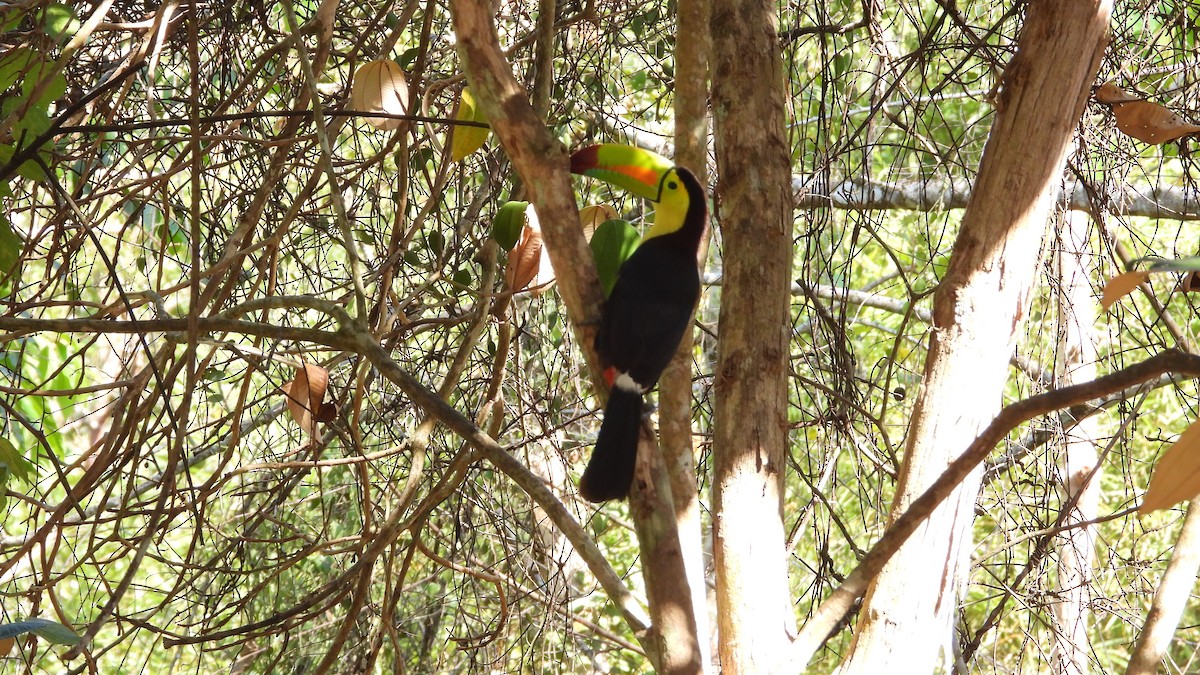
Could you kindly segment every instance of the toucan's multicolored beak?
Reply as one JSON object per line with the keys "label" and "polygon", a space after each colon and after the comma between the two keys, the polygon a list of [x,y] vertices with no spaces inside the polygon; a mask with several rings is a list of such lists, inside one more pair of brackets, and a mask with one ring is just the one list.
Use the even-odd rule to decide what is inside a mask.
{"label": "toucan's multicolored beak", "polygon": [[661,197],[661,184],[663,176],[674,167],[673,162],[658,154],[632,146],[613,144],[598,144],[580,149],[571,156],[571,172],[596,178],[617,186],[646,199],[657,202]]}

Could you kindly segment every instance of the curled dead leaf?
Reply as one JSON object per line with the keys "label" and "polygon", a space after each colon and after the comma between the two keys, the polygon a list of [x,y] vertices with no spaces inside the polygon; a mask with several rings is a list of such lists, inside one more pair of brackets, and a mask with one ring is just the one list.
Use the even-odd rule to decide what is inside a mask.
{"label": "curled dead leaf", "polygon": [[331,421],[336,418],[337,406],[324,403],[328,387],[328,370],[320,366],[305,363],[303,368],[297,368],[294,379],[280,387],[287,398],[287,405],[292,416],[306,434],[313,438],[317,438],[317,421]]}
{"label": "curled dead leaf", "polygon": [[1179,438],[1163,455],[1156,466],[1142,503],[1139,507],[1139,514],[1146,514],[1156,510],[1168,508],[1179,502],[1192,499],[1200,494],[1200,423],[1193,423],[1181,434]]}
{"label": "curled dead leaf", "polygon": [[1150,273],[1146,271],[1128,271],[1111,278],[1105,285],[1101,300],[1101,306],[1105,311],[1122,298],[1131,293],[1142,283],[1148,279]]}
{"label": "curled dead leaf", "polygon": [[510,251],[505,273],[506,281],[511,292],[518,292],[529,288],[534,295],[540,295],[555,279],[553,268],[543,241],[536,209],[531,206],[525,212],[526,221],[517,244]]}
{"label": "curled dead leaf", "polygon": [[1193,293],[1200,291],[1200,272],[1194,271],[1184,277],[1180,284],[1182,292]]}
{"label": "curled dead leaf", "polygon": [[505,274],[507,286],[511,291],[516,292],[523,290],[536,278],[540,270],[543,245],[542,236],[540,231],[526,224],[517,243],[509,253]]}
{"label": "curled dead leaf", "polygon": [[[351,94],[351,105],[354,110],[393,115],[405,115],[408,110],[408,86],[404,72],[398,64],[389,59],[377,59],[366,63],[359,67],[353,78]],[[366,116],[366,121],[376,128],[388,131],[397,129],[404,120],[393,118]]]}
{"label": "curled dead leaf", "polygon": [[1128,136],[1149,144],[1160,144],[1176,140],[1189,135],[1200,133],[1200,125],[1191,124],[1164,106],[1141,98],[1129,93],[1109,81],[1097,88],[1093,96],[1097,102],[1110,105],[1115,116],[1118,129]]}
{"label": "curled dead leaf", "polygon": [[614,219],[618,216],[615,208],[606,204],[596,204],[583,207],[580,211],[580,219],[585,237],[590,241],[597,227],[605,221]]}
{"label": "curled dead leaf", "polygon": [[1110,81],[1098,86],[1093,95],[1094,99],[1099,103],[1105,104],[1109,104],[1142,100],[1141,97],[1131,94],[1117,85]]}

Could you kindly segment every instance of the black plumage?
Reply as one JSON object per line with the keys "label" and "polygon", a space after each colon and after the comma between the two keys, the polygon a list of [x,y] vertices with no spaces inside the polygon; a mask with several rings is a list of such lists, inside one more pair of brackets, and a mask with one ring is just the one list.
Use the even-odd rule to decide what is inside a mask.
{"label": "black plumage", "polygon": [[[660,190],[666,209],[660,208],[657,218],[679,218],[679,224],[666,223],[667,232],[656,235],[653,227],[647,238],[621,267],[617,280],[605,306],[595,344],[611,389],[596,447],[580,482],[581,495],[595,503],[627,497],[632,484],[643,405],[643,395],[653,388],[678,349],[679,344],[693,317],[701,288],[696,254],[707,222],[705,191],[690,171],[677,166],[663,175]],[[671,214],[671,208],[686,208],[679,214]],[[678,192],[670,202],[665,198]]]}

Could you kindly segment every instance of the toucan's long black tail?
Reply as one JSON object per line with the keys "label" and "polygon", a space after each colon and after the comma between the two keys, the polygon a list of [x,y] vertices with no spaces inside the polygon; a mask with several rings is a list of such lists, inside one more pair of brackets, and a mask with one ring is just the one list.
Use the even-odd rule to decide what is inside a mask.
{"label": "toucan's long black tail", "polygon": [[613,387],[605,411],[604,417],[593,453],[580,481],[580,492],[584,498],[592,502],[600,502],[627,497],[633,480],[643,402],[643,394],[618,387]]}

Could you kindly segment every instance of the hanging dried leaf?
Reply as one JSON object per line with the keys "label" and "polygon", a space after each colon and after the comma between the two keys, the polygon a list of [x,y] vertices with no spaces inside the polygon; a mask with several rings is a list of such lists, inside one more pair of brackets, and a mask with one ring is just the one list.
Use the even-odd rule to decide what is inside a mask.
{"label": "hanging dried leaf", "polygon": [[[536,296],[546,291],[555,280],[555,273],[546,247],[542,246],[540,250],[540,260],[536,274],[531,283],[531,291]],[[540,222],[535,207],[530,207],[527,211],[526,216],[530,225],[537,231],[540,239]]]}
{"label": "hanging dried leaf", "polygon": [[[287,398],[287,405],[294,419],[311,438],[317,438],[317,421],[332,421],[324,418],[328,416],[323,410],[328,383],[328,371],[323,367],[306,363],[303,368],[298,368],[293,380],[283,385],[281,389]],[[330,405],[329,407],[336,415],[336,406]]]}
{"label": "hanging dried leaf", "polygon": [[1110,104],[1134,101],[1143,100],[1141,97],[1131,94],[1110,81],[1103,84],[1096,89],[1093,95],[1095,100],[1099,103],[1106,104]]}
{"label": "hanging dried leaf", "polygon": [[1165,106],[1138,98],[1110,82],[1098,87],[1093,97],[1099,102],[1110,105],[1115,116],[1118,129],[1128,136],[1149,144],[1160,144],[1180,139],[1185,136],[1200,133],[1200,125],[1188,123]]}
{"label": "hanging dried leaf", "polygon": [[527,224],[523,228],[520,238],[509,254],[505,275],[507,286],[513,293],[526,289],[540,271],[543,242],[540,231]]}
{"label": "hanging dried leaf", "polygon": [[526,221],[520,239],[510,252],[505,273],[508,287],[511,291],[517,292],[531,287],[533,295],[540,295],[554,280],[554,272],[544,245],[536,210],[531,207],[525,210]]}
{"label": "hanging dried leaf", "polygon": [[1193,423],[1163,455],[1156,466],[1145,496],[1138,513],[1145,514],[1156,510],[1168,508],[1179,502],[1192,499],[1200,494],[1200,423]]}
{"label": "hanging dried leaf", "polygon": [[584,234],[586,239],[591,240],[598,226],[603,222],[617,218],[617,212],[612,206],[605,204],[597,204],[583,207],[580,211],[580,219]]}
{"label": "hanging dried leaf", "polygon": [[1112,278],[1106,283],[1102,296],[1101,303],[1102,309],[1106,310],[1122,298],[1131,293],[1142,283],[1148,279],[1149,271],[1130,271],[1118,275]]}
{"label": "hanging dried leaf", "polygon": [[[490,133],[490,129],[485,127],[461,125],[453,125],[451,129],[451,157],[452,161],[458,162],[482,148]],[[456,120],[460,121],[487,122],[469,89],[464,87],[457,107]]]}
{"label": "hanging dried leaf", "polygon": [[1188,293],[1194,293],[1200,291],[1200,272],[1192,272],[1184,277],[1181,283],[1181,290]]}
{"label": "hanging dried leaf", "polygon": [[[408,85],[403,71],[399,65],[390,59],[378,59],[363,64],[356,72],[353,79],[351,95],[351,106],[355,110],[393,115],[405,115],[408,110]],[[401,119],[367,116],[366,121],[376,128],[389,131],[397,129],[404,120]]]}

